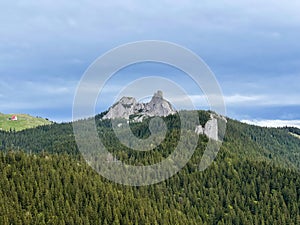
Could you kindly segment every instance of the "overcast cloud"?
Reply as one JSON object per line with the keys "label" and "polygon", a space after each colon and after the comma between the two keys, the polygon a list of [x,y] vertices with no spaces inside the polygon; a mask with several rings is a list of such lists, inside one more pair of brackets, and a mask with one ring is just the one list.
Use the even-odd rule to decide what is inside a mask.
{"label": "overcast cloud", "polygon": [[[299,90],[300,76],[300,1],[278,1],[274,0],[260,1],[197,1],[114,1],[29,1],[1,1],[0,9],[0,111],[5,113],[20,112],[47,117],[53,120],[70,120],[73,100],[77,84],[86,69],[96,58],[112,48],[128,42],[150,39],[170,41],[185,46],[203,58],[215,74],[223,91],[229,117],[240,119],[282,119],[283,115],[291,115],[288,120],[299,120],[300,96]],[[185,82],[183,78],[175,75],[174,71],[163,71],[167,77],[184,83],[195,103],[200,109],[204,102],[200,91],[189,81]],[[99,110],[106,109],[124,84],[123,78],[113,80],[105,90],[103,105],[99,106]],[[131,71],[141,75],[158,75],[156,71],[144,72],[142,67]]]}

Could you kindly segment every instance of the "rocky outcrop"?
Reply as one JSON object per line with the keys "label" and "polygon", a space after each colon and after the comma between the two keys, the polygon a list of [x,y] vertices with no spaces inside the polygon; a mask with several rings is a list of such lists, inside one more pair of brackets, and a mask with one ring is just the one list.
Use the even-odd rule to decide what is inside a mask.
{"label": "rocky outcrop", "polygon": [[102,119],[109,119],[122,118],[129,119],[129,116],[135,113],[135,107],[137,104],[137,102],[135,98],[129,97],[122,97],[120,100],[111,107],[110,106],[108,113],[102,117],[104,118]]}
{"label": "rocky outcrop", "polygon": [[200,135],[201,133],[201,135],[204,134],[204,128],[200,125],[198,126],[196,126],[195,131],[196,134]]}
{"label": "rocky outcrop", "polygon": [[145,104],[145,114],[149,116],[162,116],[164,117],[175,113],[175,111],[170,103],[164,99],[163,100],[163,95],[162,91],[157,91],[154,95],[149,103]]}
{"label": "rocky outcrop", "polygon": [[149,103],[141,103],[137,102],[135,98],[131,97],[122,97],[119,101],[109,108],[108,113],[103,116],[103,119],[111,119],[120,118],[129,119],[129,117],[133,117],[133,120],[137,122],[141,121],[147,117],[152,117],[156,116],[163,117],[167,116],[176,112],[168,101],[164,99],[162,91],[157,91],[153,96]]}
{"label": "rocky outcrop", "polygon": [[211,114],[210,117],[211,117],[206,123],[203,128],[201,125],[196,126],[195,131],[198,135],[202,134],[206,135],[209,139],[216,140],[216,141],[219,140],[219,134],[218,119],[221,120],[223,120],[225,124],[227,122],[226,118],[222,116],[214,114]]}
{"label": "rocky outcrop", "polygon": [[[108,112],[101,119],[111,119],[122,118],[127,120],[129,124],[129,120],[133,122],[141,122],[144,118],[157,116],[160,117],[164,117],[176,113],[172,106],[168,101],[164,99],[162,91],[157,91],[148,103],[141,103],[137,102],[135,98],[131,97],[123,97],[117,102],[109,108]],[[202,134],[206,135],[210,139],[215,140],[219,140],[219,133],[222,137],[222,126],[218,128],[218,120],[222,120],[226,123],[227,122],[225,117],[213,113],[210,114],[210,118],[203,127],[200,125],[196,126],[195,131],[198,135]],[[123,123],[120,123],[116,126],[121,127]]]}
{"label": "rocky outcrop", "polygon": [[218,122],[216,118],[211,118],[213,119],[208,120],[206,124],[205,125],[204,130],[204,134],[211,139],[216,140],[218,140]]}
{"label": "rocky outcrop", "polygon": [[196,126],[195,131],[198,135],[203,134],[204,134],[209,138],[214,140],[218,140],[218,126],[217,119],[214,118],[207,121],[204,127],[203,127],[200,125]]}

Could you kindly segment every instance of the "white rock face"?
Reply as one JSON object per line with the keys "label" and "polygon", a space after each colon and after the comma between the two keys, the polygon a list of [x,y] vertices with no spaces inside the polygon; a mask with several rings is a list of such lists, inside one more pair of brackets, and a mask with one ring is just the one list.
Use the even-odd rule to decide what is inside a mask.
{"label": "white rock face", "polygon": [[216,140],[218,140],[218,124],[217,119],[213,118],[209,120],[208,120],[206,124],[205,125],[204,130],[204,134],[211,139]]}
{"label": "white rock face", "polygon": [[163,98],[163,94],[161,91],[157,91],[157,93],[155,93],[150,102],[145,104],[145,114],[149,116],[162,116],[164,117],[175,113],[175,111],[172,107],[170,103],[164,99]]}
{"label": "white rock face", "polygon": [[200,125],[198,126],[196,126],[195,131],[195,133],[199,135],[204,133],[204,130],[202,126]]}
{"label": "white rock face", "polygon": [[103,118],[104,119],[109,119],[122,118],[129,119],[129,116],[133,114],[134,114],[134,106],[137,104],[135,99],[130,97],[122,97],[118,102],[111,107],[110,108],[108,112]]}
{"label": "white rock face", "polygon": [[157,91],[154,95],[149,103],[138,103],[135,98],[131,97],[123,97],[116,103],[110,108],[107,114],[103,116],[103,119],[110,119],[121,118],[128,119],[132,114],[137,116],[133,119],[137,122],[142,121],[146,117],[150,117],[157,116],[164,117],[176,113],[172,106],[168,101],[164,99],[162,91]]}
{"label": "white rock face", "polygon": [[200,125],[196,126],[195,131],[196,134],[201,135],[199,134],[204,134],[210,139],[215,140],[219,140],[219,136],[218,134],[219,130],[218,123],[218,119],[220,119],[224,121],[226,123],[227,121],[225,117],[219,115],[211,114],[210,116],[211,120],[210,118],[206,123],[204,127],[203,127]]}

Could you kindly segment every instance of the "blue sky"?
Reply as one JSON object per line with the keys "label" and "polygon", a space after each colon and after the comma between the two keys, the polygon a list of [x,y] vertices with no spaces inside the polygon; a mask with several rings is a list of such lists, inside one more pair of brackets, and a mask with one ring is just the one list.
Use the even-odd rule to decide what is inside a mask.
{"label": "blue sky", "polygon": [[[59,121],[67,121],[72,119],[72,106],[75,90],[85,70],[96,58],[112,48],[128,42],[153,39],[174,42],[188,48],[200,56],[209,66],[216,76],[223,91],[228,116],[239,120],[256,121],[271,121],[270,125],[282,120],[300,126],[300,94],[299,90],[300,76],[300,2],[293,0],[287,2],[274,0],[258,1],[197,1],[131,1],[127,0],[117,1],[37,1],[28,0],[26,1],[0,1],[0,113],[26,113]],[[198,92],[189,81],[184,81],[182,76],[170,69],[163,70],[158,66],[142,65],[124,70],[124,74],[131,74],[135,77],[162,73],[169,78],[174,77],[184,83],[197,106],[201,108],[200,98],[203,94]],[[105,110],[114,99],[124,81],[124,77],[116,79],[109,84],[106,101],[98,107],[98,111]]]}

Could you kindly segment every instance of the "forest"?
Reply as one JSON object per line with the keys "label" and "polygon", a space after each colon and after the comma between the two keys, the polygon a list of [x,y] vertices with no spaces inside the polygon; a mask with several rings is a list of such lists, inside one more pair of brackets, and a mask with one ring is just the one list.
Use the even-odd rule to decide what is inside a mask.
{"label": "forest", "polygon": [[[195,152],[185,167],[171,178],[157,184],[146,186],[129,186],[117,184],[101,176],[88,165],[78,150],[73,133],[72,123],[68,123],[47,125],[21,131],[0,132],[0,224],[150,224],[300,224],[300,139],[290,134],[299,134],[299,128],[264,128],[245,124],[228,118],[227,129],[223,144],[214,162],[204,171],[199,171],[199,164],[208,140],[206,136],[200,135]],[[114,134],[109,120],[100,120],[101,114],[92,119],[95,119],[99,136],[114,157],[131,165],[147,165],[161,161],[171,153],[179,138],[180,122],[176,114],[164,118],[168,128],[165,140],[157,147],[149,152],[137,152],[122,145]],[[149,136],[149,119],[139,123],[131,124],[131,130],[137,137],[142,138]],[[204,124],[209,118],[209,111],[198,111],[200,123]]]}

